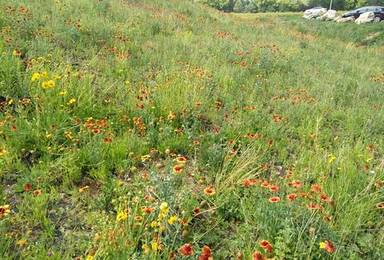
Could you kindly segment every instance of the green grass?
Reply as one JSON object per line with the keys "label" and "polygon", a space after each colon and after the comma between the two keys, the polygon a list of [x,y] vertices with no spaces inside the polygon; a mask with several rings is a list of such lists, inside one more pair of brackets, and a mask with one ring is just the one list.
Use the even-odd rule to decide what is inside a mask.
{"label": "green grass", "polygon": [[[0,173],[0,254],[2,259],[154,259],[183,258],[179,248],[188,242],[194,249],[190,259],[197,259],[204,245],[209,246],[215,259],[251,259],[255,250],[274,259],[382,259],[384,247],[383,210],[378,208],[384,200],[384,73],[384,23],[360,25],[303,20],[299,14],[224,14],[191,2],[178,0],[106,1],[77,0],[55,1],[1,0],[0,11]],[[326,240],[332,241],[336,250],[332,254],[318,246]],[[260,245],[261,240],[268,240],[274,249],[267,253]],[[210,196],[203,191],[209,186],[216,192]],[[268,202],[273,195],[282,199],[277,203]],[[289,202],[286,196],[293,193],[299,197]],[[176,162],[181,155],[187,158],[187,163]],[[182,173],[173,172],[176,165],[181,165]],[[172,215],[177,217],[176,223],[167,222]],[[301,187],[292,187],[293,181],[300,181]],[[279,191],[269,191],[278,185]]]}

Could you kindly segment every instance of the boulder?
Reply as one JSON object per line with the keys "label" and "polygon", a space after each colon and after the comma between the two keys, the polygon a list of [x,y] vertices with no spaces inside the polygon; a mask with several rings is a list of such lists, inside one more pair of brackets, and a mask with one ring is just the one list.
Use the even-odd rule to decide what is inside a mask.
{"label": "boulder", "polygon": [[336,10],[328,10],[326,13],[321,16],[320,15],[320,20],[325,21],[330,21],[335,20],[336,16]]}
{"label": "boulder", "polygon": [[361,24],[373,22],[375,18],[375,14],[372,12],[367,12],[362,14],[356,19],[355,23],[357,24]]}
{"label": "boulder", "polygon": [[353,22],[355,21],[355,18],[353,17],[341,18],[343,17],[339,17],[334,20],[338,23],[342,23]]}
{"label": "boulder", "polygon": [[309,9],[305,11],[303,17],[306,19],[315,19],[322,16],[323,15],[327,12],[327,9],[325,8],[312,8],[314,9]]}

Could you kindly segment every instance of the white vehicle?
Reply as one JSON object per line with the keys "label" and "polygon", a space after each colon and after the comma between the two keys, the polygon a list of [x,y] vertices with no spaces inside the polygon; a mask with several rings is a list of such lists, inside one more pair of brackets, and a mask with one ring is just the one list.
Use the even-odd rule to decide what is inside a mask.
{"label": "white vehicle", "polygon": [[313,19],[319,17],[323,15],[327,12],[327,9],[322,7],[316,7],[309,9],[304,12],[304,16],[303,17],[307,19]]}

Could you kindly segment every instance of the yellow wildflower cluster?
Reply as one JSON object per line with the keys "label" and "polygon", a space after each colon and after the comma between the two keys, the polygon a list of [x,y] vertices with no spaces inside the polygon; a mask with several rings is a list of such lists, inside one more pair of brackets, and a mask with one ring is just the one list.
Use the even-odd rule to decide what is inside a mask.
{"label": "yellow wildflower cluster", "polygon": [[155,239],[149,244],[144,243],[142,247],[143,250],[146,254],[150,252],[150,251],[155,252],[159,251],[162,249],[162,245],[160,239],[160,235],[166,228],[166,222],[170,225],[174,225],[179,219],[176,215],[168,216],[170,211],[169,206],[167,202],[162,202],[160,205],[159,209],[160,209],[158,216],[155,220],[150,223],[150,227],[154,229],[155,232],[158,232],[157,239]]}
{"label": "yellow wildflower cluster", "polygon": [[56,85],[56,80],[62,79],[61,78],[61,77],[57,75],[54,76],[50,79],[47,71],[42,71],[44,72],[37,72],[33,73],[31,77],[31,81],[34,82],[40,80],[42,80],[41,85],[42,88],[45,89],[51,89],[55,87]]}

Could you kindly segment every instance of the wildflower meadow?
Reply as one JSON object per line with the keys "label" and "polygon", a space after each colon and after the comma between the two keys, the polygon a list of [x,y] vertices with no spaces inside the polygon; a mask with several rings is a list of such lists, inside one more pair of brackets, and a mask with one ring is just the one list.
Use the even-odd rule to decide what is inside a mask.
{"label": "wildflower meadow", "polygon": [[221,12],[192,0],[0,0],[0,259],[7,259],[251,259],[384,259],[384,23],[358,25],[304,20],[299,13],[234,14]]}

